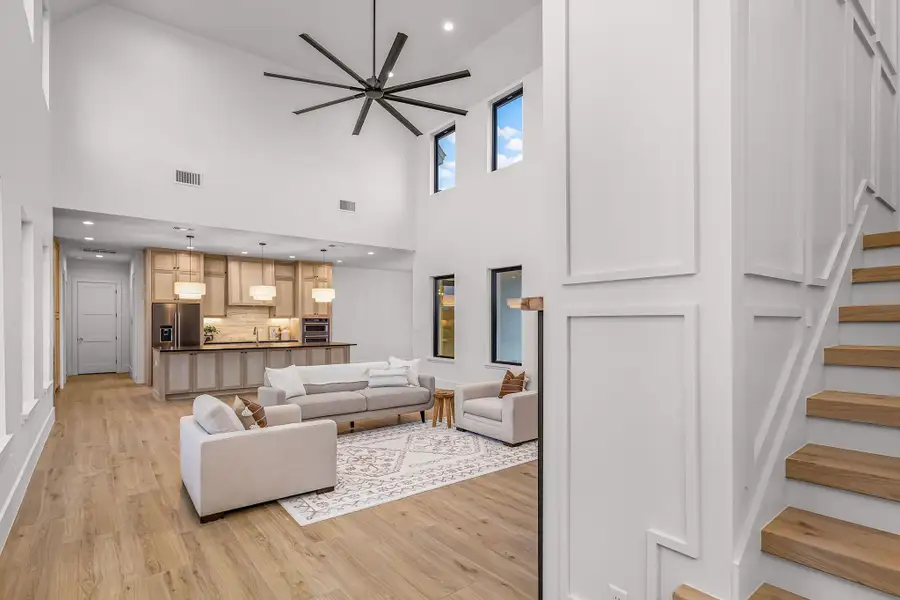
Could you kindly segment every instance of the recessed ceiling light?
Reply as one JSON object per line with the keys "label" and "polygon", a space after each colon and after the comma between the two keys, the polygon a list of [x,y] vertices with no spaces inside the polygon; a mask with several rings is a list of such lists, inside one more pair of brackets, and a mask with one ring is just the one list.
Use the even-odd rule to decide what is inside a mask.
{"label": "recessed ceiling light", "polygon": [[85,237],[84,240],[87,241],[94,241],[95,238],[91,237]]}
{"label": "recessed ceiling light", "polygon": [[388,75],[389,78],[393,78],[394,76],[394,72],[392,71],[390,71]]}
{"label": "recessed ceiling light", "polygon": [[193,246],[187,246],[186,249],[190,250],[194,250],[196,248]]}
{"label": "recessed ceiling light", "polygon": [[369,254],[367,255],[373,255],[376,253],[371,251],[367,253]]}
{"label": "recessed ceiling light", "polygon": [[246,251],[242,251],[241,253],[242,255],[246,255],[249,253]]}
{"label": "recessed ceiling light", "polygon": [[172,228],[174,229],[174,230],[182,232],[186,232],[193,231],[192,229],[186,227],[176,226]]}
{"label": "recessed ceiling light", "polygon": [[454,23],[450,21],[446,21],[443,26],[444,30],[448,32],[453,31],[454,27]]}
{"label": "recessed ceiling light", "polygon": [[297,257],[293,255],[290,255],[289,257],[290,259],[294,259]]}
{"label": "recessed ceiling light", "polygon": [[103,258],[103,255],[99,254],[98,255],[97,253],[96,258]]}
{"label": "recessed ceiling light", "polygon": [[90,221],[83,221],[83,224],[87,226],[95,225],[94,224],[94,222]]}
{"label": "recessed ceiling light", "polygon": [[339,259],[335,262],[340,263],[344,262],[343,261]]}

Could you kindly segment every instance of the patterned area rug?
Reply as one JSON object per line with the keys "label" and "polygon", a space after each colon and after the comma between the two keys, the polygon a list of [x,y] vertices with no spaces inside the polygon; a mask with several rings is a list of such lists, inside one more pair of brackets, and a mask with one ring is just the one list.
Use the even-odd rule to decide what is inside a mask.
{"label": "patterned area rug", "polygon": [[334,492],[323,494],[306,494],[279,501],[289,514],[301,525],[307,525],[466,480],[537,459],[537,441],[514,447],[470,433],[439,426],[433,429],[430,423],[408,423],[401,425],[337,436],[337,468],[338,482]]}

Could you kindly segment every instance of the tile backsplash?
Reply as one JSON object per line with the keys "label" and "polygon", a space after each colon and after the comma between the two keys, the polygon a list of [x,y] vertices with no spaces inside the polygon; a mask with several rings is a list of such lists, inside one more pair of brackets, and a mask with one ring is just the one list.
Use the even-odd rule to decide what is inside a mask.
{"label": "tile backsplash", "polygon": [[250,341],[254,340],[253,327],[259,327],[259,340],[269,340],[269,326],[278,326],[290,328],[292,319],[284,318],[269,318],[269,307],[248,307],[228,306],[226,312],[226,318],[210,318],[204,319],[204,325],[211,324],[216,326],[221,332],[214,337],[214,342],[229,342]]}

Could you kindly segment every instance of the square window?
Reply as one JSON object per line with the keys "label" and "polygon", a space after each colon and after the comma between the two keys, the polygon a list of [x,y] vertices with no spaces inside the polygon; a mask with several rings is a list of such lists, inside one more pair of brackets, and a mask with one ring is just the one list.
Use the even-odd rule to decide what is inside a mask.
{"label": "square window", "polygon": [[491,362],[501,364],[522,365],[522,312],[515,301],[519,300],[522,296],[522,268],[518,266],[491,270],[491,319],[492,351]]}
{"label": "square window", "polygon": [[492,171],[502,169],[522,161],[524,155],[523,126],[523,89],[520,88],[494,103],[492,109],[493,133]]}
{"label": "square window", "polygon": [[434,186],[433,191],[437,193],[455,187],[456,175],[456,135],[455,124],[434,136]]}
{"label": "square window", "polygon": [[433,356],[439,358],[455,359],[455,343],[454,339],[455,329],[455,279],[454,275],[434,277],[434,313],[433,336]]}

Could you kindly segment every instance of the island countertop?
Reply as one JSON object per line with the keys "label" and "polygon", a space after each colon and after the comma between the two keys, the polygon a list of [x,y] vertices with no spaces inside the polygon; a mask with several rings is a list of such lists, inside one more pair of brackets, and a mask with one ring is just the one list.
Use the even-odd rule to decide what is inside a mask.
{"label": "island countertop", "polygon": [[288,349],[320,348],[341,347],[350,347],[358,345],[354,343],[335,342],[319,343],[305,343],[298,341],[288,341],[286,342],[261,342],[257,344],[253,342],[221,343],[206,344],[199,346],[159,347],[153,349],[161,352],[170,353],[221,351],[243,351],[247,350]]}

